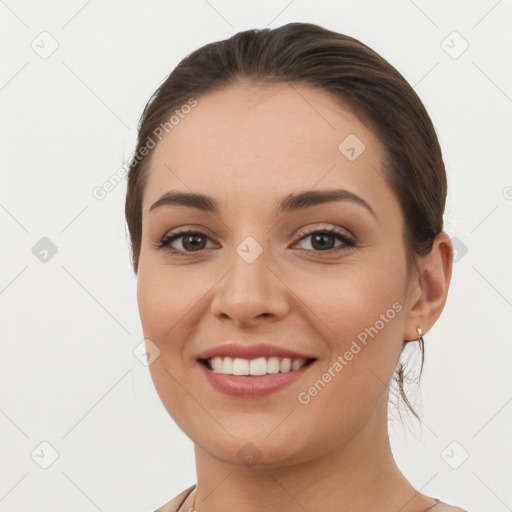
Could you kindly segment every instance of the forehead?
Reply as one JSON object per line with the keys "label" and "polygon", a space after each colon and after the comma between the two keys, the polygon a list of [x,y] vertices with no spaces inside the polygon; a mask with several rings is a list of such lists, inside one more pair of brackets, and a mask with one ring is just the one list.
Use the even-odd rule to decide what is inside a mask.
{"label": "forehead", "polygon": [[177,189],[229,197],[266,192],[269,201],[282,192],[317,188],[326,188],[343,185],[355,192],[377,195],[387,186],[382,172],[383,149],[377,137],[343,104],[325,91],[295,84],[276,84],[269,86],[250,84],[236,84],[195,99],[197,103],[159,142],[153,152],[143,203],[144,211],[167,190]]}

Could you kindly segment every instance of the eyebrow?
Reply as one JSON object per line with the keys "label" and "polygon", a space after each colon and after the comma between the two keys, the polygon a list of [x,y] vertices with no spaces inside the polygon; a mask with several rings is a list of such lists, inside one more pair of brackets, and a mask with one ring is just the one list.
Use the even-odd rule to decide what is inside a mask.
{"label": "eyebrow", "polygon": [[[312,190],[291,194],[280,200],[276,201],[275,206],[276,213],[284,213],[301,210],[321,204],[338,201],[349,201],[364,207],[368,211],[376,218],[376,214],[372,207],[363,199],[357,195],[345,189],[332,189],[328,190]],[[148,212],[152,211],[163,206],[172,205],[176,205],[192,207],[208,213],[217,214],[220,212],[221,208],[217,200],[212,197],[202,194],[192,193],[177,191],[169,191],[159,198],[148,210]]]}

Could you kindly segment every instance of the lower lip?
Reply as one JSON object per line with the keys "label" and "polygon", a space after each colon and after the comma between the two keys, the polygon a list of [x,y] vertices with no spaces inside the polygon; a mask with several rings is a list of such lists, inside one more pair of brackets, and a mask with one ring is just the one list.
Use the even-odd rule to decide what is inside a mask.
{"label": "lower lip", "polygon": [[209,370],[204,364],[198,362],[202,372],[213,387],[227,395],[235,397],[252,398],[264,397],[276,392],[290,385],[300,379],[315,364],[313,362],[297,370],[283,373],[269,374],[261,376],[238,376],[220,373]]}

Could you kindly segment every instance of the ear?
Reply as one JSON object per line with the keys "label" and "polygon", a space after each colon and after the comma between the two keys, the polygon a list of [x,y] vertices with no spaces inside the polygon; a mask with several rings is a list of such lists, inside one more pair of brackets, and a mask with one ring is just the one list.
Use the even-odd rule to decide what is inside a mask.
{"label": "ear", "polygon": [[453,247],[449,236],[444,231],[437,235],[434,240],[431,252],[427,255],[417,259],[417,267],[412,270],[408,285],[408,291],[406,303],[406,314],[404,328],[404,340],[409,341],[417,340],[419,335],[416,328],[420,326],[423,335],[434,325],[444,308],[446,301],[452,273],[453,259]]}

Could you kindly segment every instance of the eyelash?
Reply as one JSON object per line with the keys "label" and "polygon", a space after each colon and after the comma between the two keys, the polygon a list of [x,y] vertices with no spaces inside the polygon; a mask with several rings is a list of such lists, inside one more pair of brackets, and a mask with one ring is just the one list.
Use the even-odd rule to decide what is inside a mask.
{"label": "eyelash", "polygon": [[[334,235],[343,242],[344,246],[330,249],[323,251],[301,249],[300,251],[304,253],[314,253],[320,255],[326,254],[329,255],[340,251],[349,250],[356,247],[356,242],[340,231],[334,228],[325,228],[323,229],[318,229],[306,232],[299,239],[299,241],[316,234],[323,234]],[[206,234],[196,231],[184,230],[186,231],[177,232],[166,236],[160,241],[155,244],[157,249],[163,249],[169,253],[181,256],[191,256],[195,254],[200,254],[207,249],[203,249],[196,251],[184,251],[171,249],[171,243],[177,239],[187,235],[200,235],[198,236],[209,238]]]}

